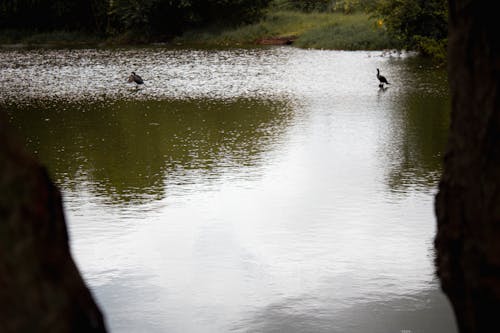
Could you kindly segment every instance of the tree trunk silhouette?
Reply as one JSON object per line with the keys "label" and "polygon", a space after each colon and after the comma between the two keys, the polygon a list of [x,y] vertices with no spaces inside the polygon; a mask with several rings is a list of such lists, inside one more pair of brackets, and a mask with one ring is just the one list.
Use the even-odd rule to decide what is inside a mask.
{"label": "tree trunk silhouette", "polygon": [[71,257],[60,193],[50,180],[45,170],[15,142],[2,113],[0,113],[0,332],[12,333],[25,332],[106,332],[103,318]]}
{"label": "tree trunk silhouette", "polygon": [[449,33],[448,66],[452,103],[451,126],[447,152],[445,156],[443,173],[436,199],[436,211],[438,227],[435,243],[437,252],[436,265],[442,288],[452,303],[460,332],[490,332],[498,330],[498,315],[500,307],[500,36],[500,20],[495,9],[495,2],[467,0],[449,0]]}

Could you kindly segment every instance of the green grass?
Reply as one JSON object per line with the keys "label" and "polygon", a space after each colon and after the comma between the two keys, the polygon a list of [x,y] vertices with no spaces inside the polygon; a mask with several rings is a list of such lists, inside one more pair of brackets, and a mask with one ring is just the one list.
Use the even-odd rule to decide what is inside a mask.
{"label": "green grass", "polygon": [[259,39],[274,37],[296,36],[295,46],[305,48],[336,49],[349,50],[367,50],[393,48],[397,47],[395,41],[390,39],[383,26],[379,26],[375,20],[365,13],[358,13],[347,15],[336,13],[305,13],[294,11],[280,11],[267,14],[260,22],[228,30],[216,29],[200,31],[191,31],[176,39],[175,43],[219,45],[248,45],[255,44]]}
{"label": "green grass", "polygon": [[339,17],[336,22],[332,22],[305,32],[296,42],[296,47],[347,50],[372,50],[392,48],[397,48],[396,44],[388,35],[383,28],[377,26],[375,22],[366,16],[356,15],[350,15]]}

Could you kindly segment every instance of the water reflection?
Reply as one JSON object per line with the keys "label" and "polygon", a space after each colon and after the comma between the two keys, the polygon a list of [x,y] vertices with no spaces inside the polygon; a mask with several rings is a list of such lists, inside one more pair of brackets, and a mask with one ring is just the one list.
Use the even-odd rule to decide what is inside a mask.
{"label": "water reflection", "polygon": [[[92,99],[126,99],[205,98],[230,98],[246,96],[265,98],[287,96],[287,89],[275,89],[285,84],[283,77],[289,56],[278,48],[258,49],[212,50],[176,50],[160,48],[152,49],[142,49],[102,49],[54,50],[50,49],[30,50],[0,50],[0,64],[3,79],[0,83],[2,93],[0,100],[29,100],[35,98],[45,98],[71,100]],[[131,71],[136,71],[146,82],[138,90],[134,84],[126,84]]]}
{"label": "water reflection", "polygon": [[436,185],[439,179],[441,171],[441,162],[446,143],[448,123],[448,116],[449,102],[440,96],[436,97],[431,95],[423,96],[416,94],[409,95],[402,98],[402,104],[393,111],[393,135],[391,140],[387,142],[387,148],[388,184],[394,191],[405,192],[410,187],[426,190],[432,190]]}
{"label": "water reflection", "polygon": [[[170,50],[161,48],[133,50],[66,50],[0,51],[0,67],[6,80],[0,82],[0,105],[26,138],[26,145],[41,158],[64,191],[73,249],[78,264],[106,312],[113,332],[172,332],[279,331],[398,332],[405,329],[422,332],[455,332],[451,310],[439,292],[434,276],[432,244],[434,233],[433,198],[446,132],[449,102],[444,72],[410,57],[383,57],[380,52],[340,52],[271,48],[244,50]],[[140,90],[123,82],[131,70],[136,70],[147,82]],[[380,68],[392,84],[385,90],[377,89],[376,68]]]}
{"label": "water reflection", "polygon": [[223,101],[201,99],[197,100],[129,101],[86,102],[82,103],[38,101],[9,108],[12,122],[26,137],[26,146],[37,155],[44,164],[49,165],[54,180],[64,188],[75,191],[79,183],[87,183],[97,197],[108,196],[110,203],[142,202],[149,200],[159,200],[179,188],[187,189],[198,183],[216,182],[222,173],[237,174],[240,179],[263,164],[263,154],[271,149],[275,149],[292,117],[292,112],[286,101],[273,101],[246,99]]}
{"label": "water reflection", "polygon": [[394,86],[379,91],[379,102],[383,107],[390,122],[383,137],[383,143],[381,151],[381,157],[387,171],[387,184],[394,191],[401,193],[409,192],[410,189],[428,191],[434,191],[440,176],[442,156],[445,148],[449,124],[449,116],[450,104],[446,72],[444,68],[435,68],[421,60],[409,59],[403,63],[393,63],[391,67],[397,69],[397,98],[385,99],[389,89],[394,89]]}
{"label": "water reflection", "polygon": [[289,299],[280,303],[270,305],[233,328],[237,332],[355,332],[385,333],[390,332],[420,332],[433,333],[456,332],[456,327],[454,323],[443,319],[440,313],[448,310],[447,299],[436,290],[428,289],[413,294],[401,295],[383,300],[377,300],[366,302],[359,302],[343,308],[335,297],[312,298],[308,295],[304,295],[295,299]]}

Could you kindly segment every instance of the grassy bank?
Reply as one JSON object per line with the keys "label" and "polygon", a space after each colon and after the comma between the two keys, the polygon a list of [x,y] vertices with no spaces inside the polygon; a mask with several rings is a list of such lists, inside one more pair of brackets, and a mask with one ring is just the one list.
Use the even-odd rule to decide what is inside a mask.
{"label": "grassy bank", "polygon": [[[222,46],[226,47],[241,46],[250,46],[258,44],[265,40],[270,40],[282,38],[293,40],[293,46],[307,48],[349,50],[368,50],[398,48],[396,42],[390,39],[383,25],[364,13],[356,13],[348,15],[337,13],[307,13],[295,11],[274,11],[269,13],[257,23],[241,26],[237,28],[227,28],[215,27],[189,31],[169,42],[174,45],[199,46],[204,47]],[[17,44],[29,46],[64,46],[97,45],[101,46],[146,44],[159,41],[139,33],[127,32],[116,36],[105,38],[78,32],[57,31],[46,33],[41,33],[21,31],[0,31],[0,44]]]}
{"label": "grassy bank", "polygon": [[398,46],[395,41],[391,40],[385,30],[383,25],[364,13],[358,13],[347,15],[336,13],[306,13],[294,11],[280,11],[267,14],[263,19],[256,23],[227,30],[220,30],[216,28],[209,30],[187,32],[173,41],[177,43],[219,45],[229,46],[234,45],[250,45],[255,44],[264,39],[284,37],[293,37],[295,46],[303,48],[337,49],[348,50],[368,50],[394,48]]}

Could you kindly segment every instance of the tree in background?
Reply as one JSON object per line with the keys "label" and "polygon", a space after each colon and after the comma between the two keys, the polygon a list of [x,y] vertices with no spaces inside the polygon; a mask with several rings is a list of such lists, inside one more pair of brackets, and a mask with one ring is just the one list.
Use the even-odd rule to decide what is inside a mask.
{"label": "tree in background", "polygon": [[383,23],[391,34],[402,43],[403,47],[407,49],[418,50],[422,54],[444,60],[446,56],[447,35],[448,23],[448,11],[447,0],[380,0],[376,7],[376,14],[381,17]]}
{"label": "tree in background", "polygon": [[215,24],[224,25],[231,25],[247,23],[259,17],[271,0],[133,0],[3,0],[0,4],[0,29],[11,29],[41,31],[66,30],[77,30],[112,35],[129,31],[143,33],[147,35],[160,35],[171,36],[192,28],[198,28]]}
{"label": "tree in background", "polygon": [[59,0],[2,0],[0,3],[0,29],[12,29],[33,30],[46,31],[59,29],[76,30],[95,30],[95,22],[92,6],[96,4],[99,0],[73,0],[69,1]]}
{"label": "tree in background", "polygon": [[335,12],[350,14],[359,11],[371,12],[379,18],[379,27],[386,29],[403,48],[420,51],[423,55],[427,55],[444,60],[446,55],[447,13],[446,0],[65,0],[1,0],[0,5],[0,29],[8,29],[32,32],[40,32],[61,30],[72,31],[81,31],[106,36],[132,36],[131,41],[166,40],[192,29],[217,28],[224,28],[246,24],[263,17],[266,9],[270,11],[288,10],[307,12]]}

